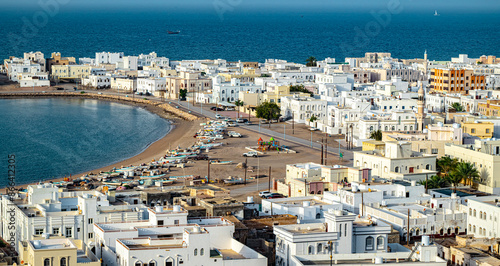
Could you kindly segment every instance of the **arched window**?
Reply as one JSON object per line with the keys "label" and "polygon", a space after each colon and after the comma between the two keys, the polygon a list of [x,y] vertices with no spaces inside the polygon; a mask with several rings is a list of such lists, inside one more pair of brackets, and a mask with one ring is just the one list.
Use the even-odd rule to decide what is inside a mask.
{"label": "arched window", "polygon": [[314,247],[310,245],[308,248],[308,254],[310,255],[314,254]]}
{"label": "arched window", "polygon": [[479,217],[481,220],[483,218],[483,214],[481,210],[480,212]]}
{"label": "arched window", "polygon": [[370,131],[373,131],[373,126],[370,126]]}
{"label": "arched window", "polygon": [[200,251],[200,256],[203,256],[204,254],[204,248],[201,248]]}
{"label": "arched window", "polygon": [[323,246],[320,242],[317,246],[317,252],[319,253],[323,251]]}
{"label": "arched window", "polygon": [[156,264],[156,261],[152,260],[150,262],[149,260],[148,266],[156,266],[157,262]]}
{"label": "arched window", "polygon": [[[316,215],[316,219],[320,219],[320,213],[317,213]],[[319,192],[319,194],[320,194],[320,193]]]}
{"label": "arched window", "polygon": [[165,262],[165,266],[172,266],[174,265],[174,261],[173,258],[167,258]]}
{"label": "arched window", "polygon": [[428,163],[426,166],[427,171],[428,170],[430,170],[430,165]]}
{"label": "arched window", "polygon": [[475,218],[476,216],[476,209],[474,209],[474,214],[473,212]]}
{"label": "arched window", "polygon": [[365,249],[368,250],[373,250],[374,248],[374,238],[370,236],[366,238],[365,243]]}
{"label": "arched window", "polygon": [[136,261],[135,264],[135,266],[142,266],[142,262],[140,261]]}
{"label": "arched window", "polygon": [[377,249],[384,249],[384,237],[380,236],[378,236],[377,239]]}
{"label": "arched window", "polygon": [[51,266],[51,260],[49,258],[45,258],[47,259],[44,259],[44,266]]}
{"label": "arched window", "polygon": [[61,258],[60,262],[60,266],[67,266],[67,260],[64,256],[63,258]]}
{"label": "arched window", "polygon": [[197,256],[198,250],[196,247],[194,250],[194,256]]}
{"label": "arched window", "polygon": [[399,171],[399,167],[395,167],[395,172],[398,173]]}

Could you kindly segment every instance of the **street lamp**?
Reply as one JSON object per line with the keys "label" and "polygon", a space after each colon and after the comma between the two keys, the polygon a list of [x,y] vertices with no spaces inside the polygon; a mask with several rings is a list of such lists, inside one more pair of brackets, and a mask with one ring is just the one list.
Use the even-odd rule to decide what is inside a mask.
{"label": "street lamp", "polygon": [[330,266],[334,265],[333,264],[333,243],[332,241],[328,241],[330,256]]}

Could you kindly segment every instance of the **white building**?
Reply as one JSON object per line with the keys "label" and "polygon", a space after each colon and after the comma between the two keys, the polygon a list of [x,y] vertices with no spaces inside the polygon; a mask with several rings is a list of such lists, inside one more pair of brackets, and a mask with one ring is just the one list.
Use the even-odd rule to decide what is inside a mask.
{"label": "white building", "polygon": [[411,143],[393,141],[395,142],[385,142],[385,148],[381,151],[376,150],[366,151],[354,151],[354,166],[358,166],[372,169],[372,176],[387,179],[410,180],[422,180],[426,178],[426,176],[433,176],[436,172],[436,155],[422,154],[411,150]]}
{"label": "white building", "polygon": [[20,75],[24,73],[27,73],[36,74],[44,71],[43,67],[39,64],[38,63],[34,63],[28,59],[24,60],[26,59],[12,58],[14,59],[4,60],[4,65],[6,69],[6,72],[9,79],[10,80],[15,82],[19,82]]}
{"label": "white building", "polygon": [[212,99],[224,102],[225,101],[229,102],[233,102],[239,100],[239,92],[244,92],[253,93],[258,92],[261,88],[261,86],[251,83],[242,82],[238,79],[234,78],[231,79],[231,82],[223,82],[223,77],[218,75],[218,76],[212,78],[213,82]]}
{"label": "white building", "polygon": [[303,97],[287,96],[285,97],[281,97],[281,114],[286,117],[293,117],[294,120],[299,123],[304,123],[308,122],[312,116],[316,117],[318,121],[327,121],[327,100],[321,100],[310,97]]}
{"label": "white building", "polygon": [[469,199],[467,203],[468,207],[468,233],[473,235],[478,238],[496,238],[500,236],[500,197],[496,196],[488,196],[486,197],[482,197],[471,199]]}
{"label": "white building", "polygon": [[111,88],[120,91],[128,92],[132,92],[137,91],[137,79],[132,79],[124,77],[112,77],[110,80]]}
{"label": "white building", "polygon": [[95,58],[95,62],[98,64],[115,64],[119,62],[123,61],[124,53],[122,52],[117,53],[103,52],[97,52]]}
{"label": "white building", "polygon": [[137,79],[137,90],[138,92],[147,93],[153,94],[155,91],[166,90],[166,79],[164,78],[141,78]]}
{"label": "white building", "polygon": [[38,72],[40,73],[22,73],[18,74],[18,78],[20,86],[21,87],[49,87],[50,85],[50,81],[47,73],[43,72]]}
{"label": "white building", "polygon": [[102,88],[109,88],[111,85],[111,81],[112,77],[107,75],[106,76],[102,75],[89,75],[88,77],[84,78],[83,77],[82,84],[84,86],[89,86],[95,88],[101,89]]}
{"label": "white building", "polygon": [[[93,222],[126,221],[144,219],[146,208],[142,205],[114,205],[108,201],[106,195],[95,191],[62,192],[53,184],[29,185],[26,193],[20,193],[11,201],[7,195],[3,195],[0,202],[1,236],[5,239],[9,239],[11,233],[15,230],[16,241],[26,241],[43,236],[68,237],[81,240],[87,245],[94,237]],[[15,216],[15,222],[17,226],[13,229],[9,227],[10,218]]]}
{"label": "white building", "polygon": [[302,223],[310,221],[318,222],[318,219],[324,218],[324,214],[330,210],[342,210],[342,204],[337,202],[325,202],[321,196],[309,196],[307,197],[293,197],[289,198],[267,199],[262,199],[262,212],[266,215],[277,215],[288,214],[296,216],[298,220],[298,223]]}
{"label": "white building", "polygon": [[136,266],[141,265],[165,265],[169,266],[188,265],[231,265],[259,265],[263,266],[267,265],[267,258],[261,255],[239,242],[233,239],[235,228],[233,223],[221,217],[197,218],[187,219],[187,211],[178,206],[171,208],[158,206],[153,209],[148,209],[150,220],[133,222],[103,223],[95,224],[96,238],[96,246],[101,247],[96,249],[96,256],[102,259],[106,265]]}
{"label": "white building", "polygon": [[121,70],[125,70],[134,71],[138,70],[138,57],[136,56],[124,56],[120,61],[116,62],[116,68]]}

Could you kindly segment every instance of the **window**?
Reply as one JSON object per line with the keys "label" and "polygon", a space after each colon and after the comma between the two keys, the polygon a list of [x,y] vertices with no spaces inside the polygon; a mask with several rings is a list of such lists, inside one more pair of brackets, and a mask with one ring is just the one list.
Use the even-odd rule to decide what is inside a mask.
{"label": "window", "polygon": [[174,225],[178,225],[179,224],[179,220],[174,220]]}
{"label": "window", "polygon": [[66,237],[72,237],[72,228],[70,227],[66,227],[65,234]]}
{"label": "window", "polygon": [[432,154],[438,154],[438,149],[433,148],[432,150]]}
{"label": "window", "polygon": [[89,218],[88,220],[88,224],[93,224],[93,218]]}
{"label": "window", "polygon": [[475,129],[473,127],[471,130],[471,133],[475,133]]}
{"label": "window", "polygon": [[200,256],[203,256],[204,254],[204,248],[201,248],[200,251]]}
{"label": "window", "polygon": [[310,255],[314,253],[314,249],[313,246],[309,246],[308,249],[308,254]]}
{"label": "window", "polygon": [[51,259],[50,258],[46,258],[45,260],[44,258],[44,266],[51,266]]}
{"label": "window", "polygon": [[198,250],[196,247],[194,250],[194,256],[197,256],[198,252]]}
{"label": "window", "polygon": [[490,129],[486,129],[486,133],[490,133]]}
{"label": "window", "polygon": [[63,257],[64,258],[61,258],[60,262],[60,266],[67,266],[67,258]]}
{"label": "window", "polygon": [[35,235],[42,235],[44,233],[44,229],[35,229]]}
{"label": "window", "polygon": [[378,236],[380,237],[377,237],[377,249],[384,249],[384,238],[382,236]]}
{"label": "window", "polygon": [[55,228],[52,228],[52,231],[54,235],[59,235],[60,231],[61,230],[57,227],[53,227]]}
{"label": "window", "polygon": [[366,238],[365,243],[366,241],[365,245],[365,249],[368,250],[373,250],[374,248],[374,238],[370,236]]}
{"label": "window", "polygon": [[88,233],[88,238],[93,238],[93,236],[94,238],[93,233]]}
{"label": "window", "polygon": [[148,265],[149,266],[156,266],[156,261],[153,260],[149,262]]}
{"label": "window", "polygon": [[172,258],[168,258],[165,262],[165,266],[173,266],[173,259]]}
{"label": "window", "polygon": [[162,220],[158,220],[157,224],[160,226],[160,225],[164,225],[164,221]]}
{"label": "window", "polygon": [[317,246],[317,250],[319,254],[322,250],[323,252],[323,246],[320,242]]}

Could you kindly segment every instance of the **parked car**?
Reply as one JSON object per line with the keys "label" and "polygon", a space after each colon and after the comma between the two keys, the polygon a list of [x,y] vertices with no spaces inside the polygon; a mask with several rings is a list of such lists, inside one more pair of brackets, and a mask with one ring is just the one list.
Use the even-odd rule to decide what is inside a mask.
{"label": "parked car", "polygon": [[64,90],[64,88],[62,87],[57,87],[56,90]]}
{"label": "parked car", "polygon": [[233,122],[228,122],[227,125],[231,127],[236,127],[239,125],[237,123]]}
{"label": "parked car", "polygon": [[258,153],[255,151],[249,151],[251,152],[243,153],[244,158],[245,157],[258,157]]}
{"label": "parked car", "polygon": [[317,131],[318,129],[314,127],[309,128],[310,131]]}
{"label": "parked car", "polygon": [[218,107],[212,107],[209,109],[215,111],[217,108]]}
{"label": "parked car", "polygon": [[230,107],[225,109],[227,110],[225,111],[235,111],[235,108]]}
{"label": "parked car", "polygon": [[268,120],[264,119],[260,120],[260,123],[263,124],[267,124],[268,122]]}
{"label": "parked car", "polygon": [[279,193],[272,193],[268,195],[264,198],[269,199],[280,198],[284,198],[285,196]]}
{"label": "parked car", "polygon": [[236,122],[240,123],[244,123],[248,122],[248,119],[241,118],[238,118],[237,120],[236,118]]}
{"label": "parked car", "polygon": [[228,131],[228,135],[231,137],[235,137],[240,138],[243,136],[241,134],[234,131],[230,131],[229,133]]}
{"label": "parked car", "polygon": [[221,119],[222,117],[220,114],[216,114],[215,117],[217,119]]}
{"label": "parked car", "polygon": [[273,193],[269,191],[262,191],[260,192],[259,193],[259,197],[264,198]]}

